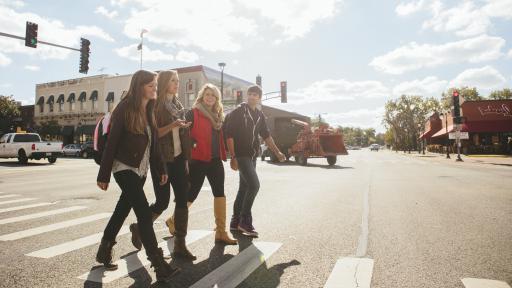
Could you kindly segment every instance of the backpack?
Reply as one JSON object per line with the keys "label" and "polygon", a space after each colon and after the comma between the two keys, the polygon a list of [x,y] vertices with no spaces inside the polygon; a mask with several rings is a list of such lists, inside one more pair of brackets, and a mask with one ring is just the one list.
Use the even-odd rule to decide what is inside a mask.
{"label": "backpack", "polygon": [[96,125],[94,133],[94,150],[93,157],[96,164],[100,165],[104,149],[107,142],[110,129],[110,118],[111,114],[107,113],[105,116],[101,117]]}

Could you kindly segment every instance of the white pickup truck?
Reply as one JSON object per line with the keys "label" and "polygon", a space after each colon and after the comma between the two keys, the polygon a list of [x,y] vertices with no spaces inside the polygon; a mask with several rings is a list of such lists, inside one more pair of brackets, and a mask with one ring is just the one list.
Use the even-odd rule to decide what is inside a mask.
{"label": "white pickup truck", "polygon": [[0,158],[18,158],[18,161],[22,164],[26,164],[30,158],[31,159],[39,160],[43,158],[47,158],[49,163],[55,163],[57,159],[62,153],[62,143],[58,142],[42,142],[38,133],[9,133],[4,135],[0,139]]}

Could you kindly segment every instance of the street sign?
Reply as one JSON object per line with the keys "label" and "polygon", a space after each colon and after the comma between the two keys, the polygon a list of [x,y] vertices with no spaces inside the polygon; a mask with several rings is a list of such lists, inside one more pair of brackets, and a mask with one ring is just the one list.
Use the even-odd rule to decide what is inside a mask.
{"label": "street sign", "polygon": [[460,139],[469,139],[469,133],[467,132],[456,132],[458,131],[449,133],[449,139],[457,139],[457,133],[460,133]]}

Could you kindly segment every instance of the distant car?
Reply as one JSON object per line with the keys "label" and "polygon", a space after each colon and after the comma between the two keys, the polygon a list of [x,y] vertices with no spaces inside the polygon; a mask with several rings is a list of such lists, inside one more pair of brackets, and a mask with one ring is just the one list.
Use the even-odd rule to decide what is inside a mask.
{"label": "distant car", "polygon": [[81,148],[80,144],[69,144],[65,146],[64,147],[62,150],[62,154],[65,156],[75,156],[79,157],[81,152]]}
{"label": "distant car", "polygon": [[354,146],[353,145],[352,150],[361,150],[361,147],[359,146]]}
{"label": "distant car", "polygon": [[93,157],[94,149],[94,145],[92,141],[89,141],[81,145],[81,147],[80,156],[83,158],[91,158]]}
{"label": "distant car", "polygon": [[370,146],[370,150],[373,151],[379,151],[380,147],[380,145],[378,144],[371,144]]}

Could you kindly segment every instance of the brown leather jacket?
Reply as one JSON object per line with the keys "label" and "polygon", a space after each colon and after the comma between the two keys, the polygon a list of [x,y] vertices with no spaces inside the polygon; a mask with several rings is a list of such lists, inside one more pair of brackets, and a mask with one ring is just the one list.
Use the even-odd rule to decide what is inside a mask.
{"label": "brown leather jacket", "polygon": [[[98,174],[97,181],[106,183],[110,182],[111,173],[114,159],[132,167],[139,167],[144,155],[145,150],[148,144],[147,134],[135,134],[128,131],[125,124],[125,114],[127,106],[126,100],[122,100],[118,105],[112,114],[110,131],[106,145],[104,149]],[[168,174],[167,172],[159,150],[158,140],[156,127],[150,124],[152,137],[150,152],[150,164],[153,170],[158,171],[160,175]],[[148,110],[148,120],[153,111]]]}
{"label": "brown leather jacket", "polygon": [[[172,131],[159,138],[159,144],[161,153],[163,158],[165,162],[174,162],[174,148],[173,135]],[[177,120],[177,118],[173,117],[162,104],[156,109],[155,113],[157,125],[158,127],[162,127],[168,125]],[[190,159],[191,147],[190,131],[189,128],[183,128],[179,130],[182,152],[186,159]]]}

